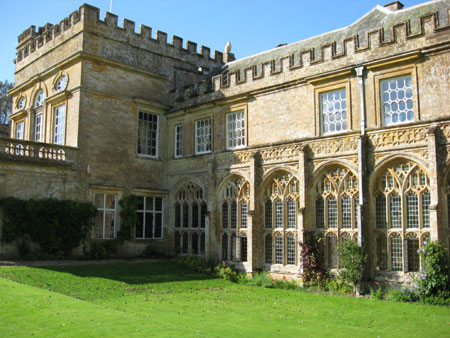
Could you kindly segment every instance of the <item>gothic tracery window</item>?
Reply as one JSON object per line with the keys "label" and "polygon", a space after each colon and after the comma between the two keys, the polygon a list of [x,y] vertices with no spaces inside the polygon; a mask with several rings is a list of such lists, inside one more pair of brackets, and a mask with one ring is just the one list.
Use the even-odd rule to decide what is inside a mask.
{"label": "gothic tracery window", "polygon": [[195,255],[205,255],[205,235],[207,208],[206,197],[201,187],[193,183],[186,183],[178,190],[175,196],[174,206],[175,214],[175,248],[177,253]]}
{"label": "gothic tracery window", "polygon": [[420,263],[417,251],[421,245],[419,239],[429,232],[430,224],[430,206],[431,202],[429,177],[423,169],[411,162],[404,161],[395,163],[387,167],[377,181],[375,196],[376,220],[375,219],[376,236],[377,266],[378,270],[404,271],[418,271]]}
{"label": "gothic tracery window", "polygon": [[220,204],[222,232],[222,260],[243,261],[247,261],[247,232],[248,224],[247,219],[249,207],[250,191],[249,183],[240,176],[235,176],[226,183],[221,192],[221,200]]}
{"label": "gothic tracery window", "polygon": [[[299,196],[299,182],[297,178],[289,173],[281,173],[274,176],[265,187],[264,194],[264,202],[265,236],[265,262],[269,264],[271,263],[289,265],[297,265],[297,258],[296,244],[297,238],[297,208]],[[268,242],[274,240],[273,244]]]}

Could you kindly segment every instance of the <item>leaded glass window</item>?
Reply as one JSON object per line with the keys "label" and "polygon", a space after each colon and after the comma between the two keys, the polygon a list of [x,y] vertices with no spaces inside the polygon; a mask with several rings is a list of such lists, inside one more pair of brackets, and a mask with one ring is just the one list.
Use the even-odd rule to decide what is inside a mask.
{"label": "leaded glass window", "polygon": [[155,197],[139,196],[138,198],[139,202],[137,211],[138,221],[135,228],[135,235],[137,239],[156,238],[162,238],[162,230],[163,226],[162,222],[163,206],[163,202],[162,197]]}
{"label": "leaded glass window", "polygon": [[227,149],[232,149],[241,148],[245,146],[245,115],[243,110],[241,111],[235,112],[227,114],[226,117],[227,122],[226,129]]}
{"label": "leaded glass window", "polygon": [[272,236],[269,234],[265,236],[265,263],[272,264]]}
{"label": "leaded glass window", "polygon": [[409,237],[411,238],[407,238],[408,266],[408,271],[415,272],[419,270],[419,266],[420,262],[418,250],[419,250],[419,239],[416,237]]}
{"label": "leaded glass window", "polygon": [[430,227],[430,208],[431,200],[430,193],[427,191],[423,193],[422,198],[422,211],[423,223],[423,227],[426,228]]}
{"label": "leaded glass window", "polygon": [[222,260],[228,260],[228,236],[225,232],[222,236]]}
{"label": "leaded glass window", "polygon": [[246,260],[247,262],[247,238],[246,236],[242,236],[241,239],[241,261],[245,262]]}
{"label": "leaded glass window", "polygon": [[138,147],[137,152],[138,154],[156,158],[158,155],[158,115],[140,111],[139,113],[138,128]]}
{"label": "leaded glass window", "polygon": [[175,126],[175,157],[181,157],[183,154],[183,126],[180,124],[179,124]]}
{"label": "leaded glass window", "polygon": [[195,154],[201,154],[210,152],[212,148],[211,146],[212,142],[211,129],[211,118],[208,118],[195,121]]}
{"label": "leaded glass window", "polygon": [[351,199],[349,196],[343,196],[341,201],[342,225],[343,228],[351,228],[352,226],[352,218],[351,220],[352,215],[351,208],[352,210]]}
{"label": "leaded glass window", "polygon": [[385,229],[386,227],[386,199],[384,194],[378,194],[376,198],[376,224],[377,228],[380,228]]}
{"label": "leaded glass window", "polygon": [[282,228],[283,226],[283,204],[280,199],[275,202],[276,220],[276,227],[278,228]]}
{"label": "leaded glass window", "polygon": [[42,113],[40,114],[36,114],[34,120],[34,141],[37,142],[41,142],[42,140],[42,121],[43,115]]}
{"label": "leaded glass window", "polygon": [[377,269],[382,270],[386,270],[387,268],[387,246],[386,235],[384,234],[378,234],[377,238],[376,239],[377,261]]}
{"label": "leaded glass window", "polygon": [[399,236],[393,236],[391,239],[391,269],[394,271],[402,271],[403,267],[402,246],[402,238]]}
{"label": "leaded glass window", "polygon": [[290,265],[295,265],[296,261],[295,256],[296,249],[295,248],[295,237],[291,235],[288,235],[287,238],[287,264]]}
{"label": "leaded glass window", "polygon": [[328,220],[328,224],[329,228],[337,228],[337,205],[336,200],[334,197],[330,197],[328,200],[328,208],[327,212]]}
{"label": "leaded glass window", "polygon": [[407,193],[407,227],[410,228],[418,228],[419,226],[419,217],[418,202],[418,198],[417,194],[413,193],[409,193],[408,195]]}
{"label": "leaded glass window", "polygon": [[292,229],[295,228],[296,228],[296,218],[295,201],[293,200],[289,200],[287,204],[288,210],[288,222],[287,227]]}
{"label": "leaded glass window", "polygon": [[415,121],[414,120],[413,93],[411,75],[396,77],[380,81],[381,93],[381,98],[383,121],[383,125],[390,125]]}
{"label": "leaded glass window", "polygon": [[247,228],[247,218],[248,208],[247,201],[246,203],[245,201],[241,203],[241,227],[243,228]]}
{"label": "leaded glass window", "polygon": [[276,235],[275,238],[275,263],[278,264],[283,264],[283,240],[281,235]]}
{"label": "leaded glass window", "polygon": [[270,200],[266,200],[265,205],[265,227],[268,228],[272,228],[272,201]]}
{"label": "leaded glass window", "polygon": [[339,89],[320,94],[320,111],[322,127],[322,134],[329,134],[338,132],[342,132],[347,130],[347,114],[346,89]]}
{"label": "leaded glass window", "polygon": [[399,194],[397,194],[394,194],[390,195],[390,206],[391,224],[392,228],[401,228],[402,226],[401,200]]}
{"label": "leaded glass window", "polygon": [[324,201],[322,197],[318,197],[317,196],[315,205],[316,209],[316,228],[324,228]]}

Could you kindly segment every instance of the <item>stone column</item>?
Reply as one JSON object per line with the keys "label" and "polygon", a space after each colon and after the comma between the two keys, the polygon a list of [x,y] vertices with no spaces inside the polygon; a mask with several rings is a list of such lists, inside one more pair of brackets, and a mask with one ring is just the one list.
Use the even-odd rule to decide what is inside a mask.
{"label": "stone column", "polygon": [[438,127],[435,123],[427,130],[428,158],[428,167],[430,183],[430,195],[431,199],[430,210],[430,229],[431,231],[430,235],[432,241],[444,238],[443,237],[443,229],[439,227],[438,213],[439,197],[439,167],[436,134]]}

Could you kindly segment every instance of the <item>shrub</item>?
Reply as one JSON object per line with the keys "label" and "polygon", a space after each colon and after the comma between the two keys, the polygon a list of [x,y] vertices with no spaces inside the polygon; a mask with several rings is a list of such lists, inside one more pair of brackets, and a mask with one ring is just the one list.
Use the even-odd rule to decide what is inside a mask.
{"label": "shrub", "polygon": [[299,242],[301,250],[301,263],[303,267],[303,272],[302,274],[304,286],[323,286],[324,282],[328,279],[328,275],[324,266],[323,247],[323,237],[320,236],[313,233],[305,232],[304,235],[304,242]]}
{"label": "shrub", "polygon": [[363,275],[366,258],[363,248],[356,243],[350,240],[346,240],[341,243],[339,247],[339,256],[341,268],[339,275],[343,281],[352,285],[355,293],[357,286],[361,280]]}
{"label": "shrub", "polygon": [[91,259],[101,259],[110,258],[114,256],[117,252],[119,245],[118,240],[100,240],[98,241],[94,241],[90,242],[89,248],[88,250],[86,246],[83,251],[86,258]]}
{"label": "shrub", "polygon": [[274,282],[270,277],[268,273],[264,271],[260,272],[256,272],[250,279],[245,276],[245,280],[244,283],[251,286],[258,286],[268,288],[272,288],[274,284]]}
{"label": "shrub", "polygon": [[326,291],[329,291],[335,293],[344,294],[348,294],[352,293],[353,289],[350,285],[344,282],[340,281],[335,278],[329,278],[324,281],[322,288]]}
{"label": "shrub", "polygon": [[419,251],[422,262],[422,266],[419,277],[416,281],[418,294],[421,300],[425,302],[435,302],[434,298],[439,298],[444,300],[450,298],[450,271],[447,251],[443,245],[438,242],[432,242],[430,241],[423,246]]}
{"label": "shrub", "polygon": [[233,268],[235,267],[225,264],[227,263],[223,262],[218,265],[215,268],[218,277],[219,277],[232,282],[237,282],[240,278],[240,273]]}
{"label": "shrub", "polygon": [[59,258],[62,256],[70,254],[71,250],[79,246],[83,240],[87,238],[90,233],[97,210],[92,203],[68,200],[59,200],[52,198],[37,200],[23,200],[10,197],[0,199],[0,204],[3,209],[4,220],[3,223],[3,239],[7,242],[11,242],[17,239],[27,237],[32,241],[40,245],[41,251],[50,257]]}

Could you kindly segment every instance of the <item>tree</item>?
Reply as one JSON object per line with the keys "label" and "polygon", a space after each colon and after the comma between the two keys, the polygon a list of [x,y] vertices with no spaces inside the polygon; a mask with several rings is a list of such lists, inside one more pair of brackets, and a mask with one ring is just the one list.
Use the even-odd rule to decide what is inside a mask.
{"label": "tree", "polygon": [[8,95],[8,91],[13,87],[13,83],[9,83],[8,80],[4,81],[5,82],[0,81],[0,123],[3,124],[8,124],[9,122],[9,115],[11,114],[12,110],[12,96]]}

